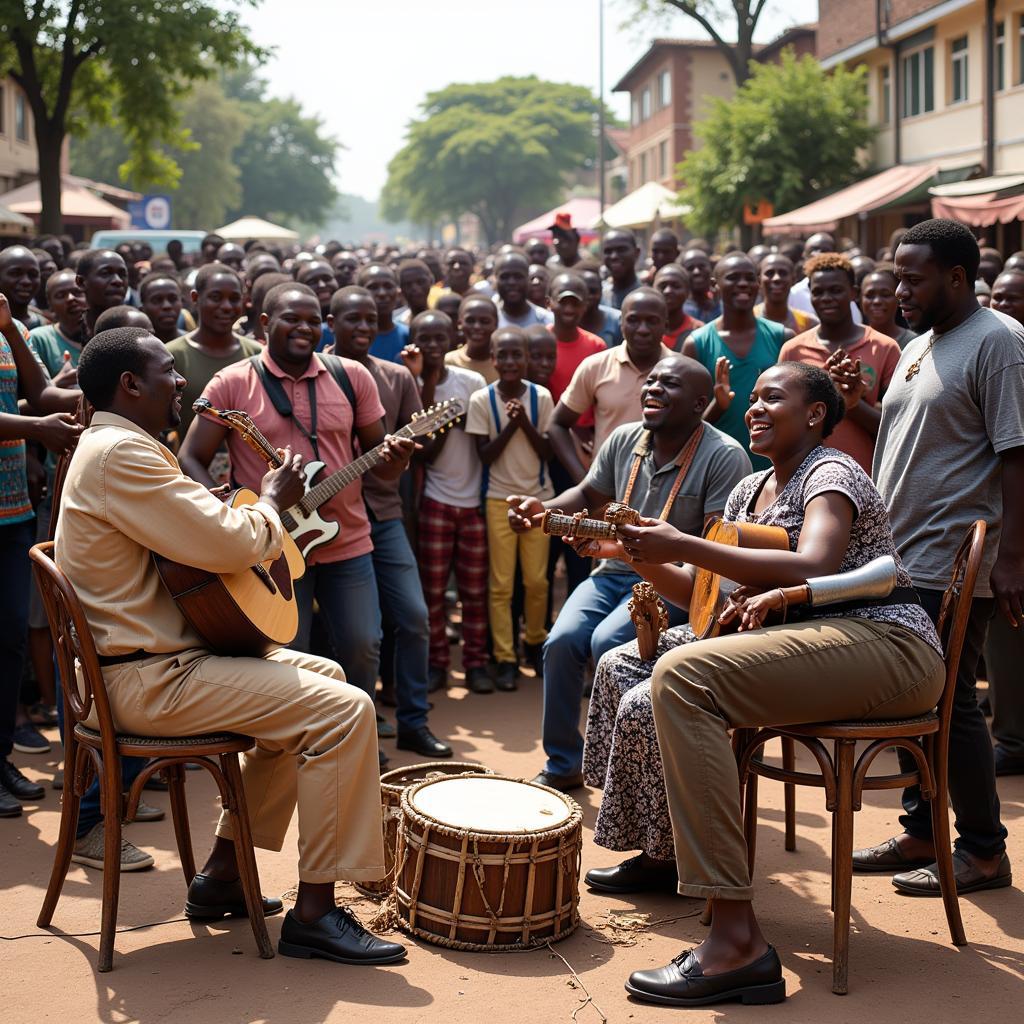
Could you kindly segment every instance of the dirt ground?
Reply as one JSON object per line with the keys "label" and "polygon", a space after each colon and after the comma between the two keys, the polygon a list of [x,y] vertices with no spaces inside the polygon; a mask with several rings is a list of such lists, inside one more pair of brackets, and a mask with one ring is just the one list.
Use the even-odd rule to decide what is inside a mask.
{"label": "dirt ground", "polygon": [[[969,946],[959,950],[950,945],[940,901],[899,897],[885,876],[854,876],[849,996],[831,994],[828,821],[820,790],[798,790],[798,850],[783,851],[780,785],[762,781],[756,903],[764,930],[783,958],[789,997],[784,1005],[764,1008],[728,1005],[701,1011],[673,1011],[632,1003],[622,987],[629,971],[661,964],[702,937],[698,902],[680,897],[612,897],[581,891],[582,926],[555,947],[565,962],[547,950],[508,954],[457,953],[408,939],[408,962],[375,970],[287,958],[259,961],[246,920],[200,927],[181,918],[184,888],[169,821],[129,826],[130,839],[156,857],[156,869],[122,876],[119,928],[138,928],[118,935],[113,972],[100,976],[95,970],[101,874],[73,865],[50,934],[34,926],[48,875],[59,816],[59,795],[52,790],[20,819],[0,821],[5,906],[0,947],[6,1022],[76,1021],[209,1024],[375,1021],[486,1024],[557,1024],[667,1020],[671,1014],[694,1021],[771,1019],[798,1022],[937,1022],[975,1015],[997,1021],[1020,1021],[1024,1000],[1024,895],[1016,888],[978,894],[961,900]],[[518,693],[474,697],[458,686],[437,700],[431,723],[438,734],[452,739],[458,759],[477,760],[511,777],[531,777],[543,764],[539,743],[540,695],[536,681],[524,680]],[[899,807],[895,794],[871,794],[855,825],[857,843],[866,844],[894,834]],[[999,780],[1004,820],[1010,831],[1010,855],[1024,872],[1024,777]],[[205,773],[189,773],[190,809],[199,858],[216,815],[216,797]],[[295,885],[295,825],[282,853],[258,855],[264,893],[284,894]],[[585,812],[583,869],[619,860],[590,841],[601,793],[590,789],[576,795]],[[14,757],[29,776],[49,783],[60,753]],[[616,937],[608,924],[624,911],[648,915],[644,930]],[[423,759],[398,752],[385,740],[392,767]],[[375,905],[363,901],[354,907],[367,920]],[[147,801],[167,807],[166,794],[147,793]],[[282,918],[267,920],[275,943]],[[346,885],[338,890],[347,900],[358,895]]]}

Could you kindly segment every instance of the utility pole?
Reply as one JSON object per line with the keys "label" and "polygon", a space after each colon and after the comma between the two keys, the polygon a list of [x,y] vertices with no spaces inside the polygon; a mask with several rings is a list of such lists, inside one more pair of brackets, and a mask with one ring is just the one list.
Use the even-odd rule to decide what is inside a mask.
{"label": "utility pole", "polygon": [[603,216],[606,204],[605,141],[604,73],[604,0],[598,0],[599,8],[599,69],[598,156],[599,192],[600,215]]}

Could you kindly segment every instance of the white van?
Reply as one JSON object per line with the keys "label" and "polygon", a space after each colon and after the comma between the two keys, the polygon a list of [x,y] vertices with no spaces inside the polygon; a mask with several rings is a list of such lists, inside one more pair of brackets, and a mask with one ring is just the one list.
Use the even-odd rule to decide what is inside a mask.
{"label": "white van", "polygon": [[91,248],[115,249],[119,244],[126,243],[146,242],[150,245],[155,256],[165,252],[167,244],[174,239],[180,241],[185,254],[199,253],[203,237],[208,233],[197,230],[169,230],[125,229],[123,230],[102,230],[93,234],[90,244]]}

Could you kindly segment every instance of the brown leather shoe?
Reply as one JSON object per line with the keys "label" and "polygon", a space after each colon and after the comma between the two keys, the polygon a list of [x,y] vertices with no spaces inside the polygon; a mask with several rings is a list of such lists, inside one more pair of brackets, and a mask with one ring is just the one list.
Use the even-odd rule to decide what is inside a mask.
{"label": "brown leather shoe", "polygon": [[[985,890],[1008,887],[1012,884],[1011,865],[1008,856],[1004,854],[994,876],[985,876],[973,860],[962,851],[953,850],[954,874],[958,896]],[[922,869],[904,872],[893,877],[892,882],[897,890],[907,895],[937,897],[941,895],[937,865],[933,862]]]}
{"label": "brown leather shoe", "polygon": [[933,858],[907,858],[900,849],[895,836],[876,846],[854,851],[852,857],[854,873],[876,873],[906,871],[926,867],[933,862]]}

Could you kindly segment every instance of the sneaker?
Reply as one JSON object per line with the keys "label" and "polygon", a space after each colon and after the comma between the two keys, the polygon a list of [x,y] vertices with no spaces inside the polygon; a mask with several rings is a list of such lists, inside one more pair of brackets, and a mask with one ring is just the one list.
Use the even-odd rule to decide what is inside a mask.
{"label": "sneaker", "polygon": [[[104,827],[102,822],[95,825],[85,836],[76,841],[71,858],[72,862],[97,869],[102,870],[104,865]],[[122,837],[121,843],[120,868],[123,872],[143,870],[154,866],[154,858],[136,847],[129,841]]]}
{"label": "sneaker", "polygon": [[140,800],[134,820],[138,822],[151,822],[165,819],[165,811],[161,808],[149,805]]}
{"label": "sneaker", "polygon": [[23,753],[38,754],[43,754],[51,751],[51,745],[31,723],[24,723],[13,730],[13,749]]}
{"label": "sneaker", "polygon": [[38,726],[56,726],[59,722],[59,716],[55,705],[47,705],[42,702],[36,702],[27,709],[27,717],[32,724]]}

